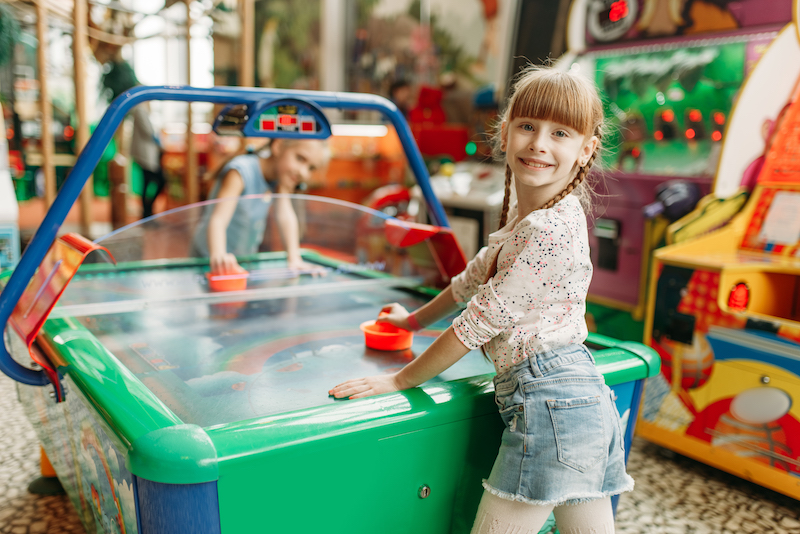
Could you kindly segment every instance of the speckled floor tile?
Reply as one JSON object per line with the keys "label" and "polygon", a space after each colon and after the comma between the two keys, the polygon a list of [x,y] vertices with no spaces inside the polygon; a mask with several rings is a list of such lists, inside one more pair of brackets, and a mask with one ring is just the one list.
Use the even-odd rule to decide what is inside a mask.
{"label": "speckled floor tile", "polygon": [[[628,466],[630,474],[636,479],[636,490],[621,497],[617,513],[617,533],[622,534],[731,534],[754,533],[800,534],[800,502],[689,459],[675,454],[637,438],[634,442]],[[48,497],[32,495],[27,490],[28,483],[39,475],[39,446],[34,431],[24,416],[12,381],[0,373],[0,534],[76,534],[85,532],[75,511],[66,496]]]}
{"label": "speckled floor tile", "polygon": [[40,475],[39,464],[39,444],[33,429],[23,414],[22,407],[18,402],[16,389],[12,380],[0,373],[0,534],[56,534],[85,533],[78,516],[67,496],[40,496],[31,494],[27,490],[28,483]]}
{"label": "speckled floor tile", "polygon": [[711,467],[636,438],[629,457],[628,470],[637,482],[634,491],[621,497],[617,513],[617,532],[635,534],[687,533],[708,534],[774,533],[800,534],[800,502]]}

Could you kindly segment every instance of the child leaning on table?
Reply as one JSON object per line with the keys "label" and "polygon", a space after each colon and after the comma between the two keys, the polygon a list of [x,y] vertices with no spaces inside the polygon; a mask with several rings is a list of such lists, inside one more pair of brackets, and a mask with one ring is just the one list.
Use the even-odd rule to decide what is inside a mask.
{"label": "child leaning on table", "polygon": [[280,234],[287,252],[287,261],[290,269],[299,270],[311,267],[302,260],[299,249],[299,229],[297,216],[288,197],[279,197],[270,202],[233,202],[240,196],[271,193],[290,194],[307,181],[313,172],[325,166],[330,158],[327,142],[323,140],[274,139],[268,149],[257,153],[237,155],[224,164],[218,173],[210,198],[231,198],[231,201],[218,202],[207,207],[192,243],[193,256],[209,258],[212,273],[234,273],[239,267],[236,257],[256,253],[263,239],[269,207],[273,205]]}
{"label": "child leaning on table", "polygon": [[[496,134],[506,165],[505,197],[499,230],[489,236],[489,242],[441,294],[411,314],[397,303],[384,307],[382,321],[415,331],[457,311],[460,302],[467,302],[466,308],[427,350],[397,373],[349,380],[329,391],[335,398],[356,398],[415,387],[439,374],[473,349],[481,348],[494,364],[496,401],[505,426],[498,456],[487,481],[472,533],[537,533],[553,511],[561,534],[614,533],[614,521],[610,497],[633,489],[633,480],[625,471],[623,438],[619,416],[610,393],[586,346],[585,300],[592,273],[586,219],[580,200],[588,197],[586,178],[598,155],[604,120],[601,103],[594,85],[580,76],[544,67],[528,68],[518,78]],[[517,206],[509,210],[510,184],[516,188]]]}

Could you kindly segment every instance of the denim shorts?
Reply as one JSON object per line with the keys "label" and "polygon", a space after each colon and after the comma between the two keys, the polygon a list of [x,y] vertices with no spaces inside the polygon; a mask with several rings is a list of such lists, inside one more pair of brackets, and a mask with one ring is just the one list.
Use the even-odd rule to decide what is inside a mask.
{"label": "denim shorts", "polygon": [[559,349],[534,355],[494,378],[496,402],[505,426],[498,455],[490,475],[483,483],[486,490],[502,498],[540,505],[576,504],[633,490],[634,481],[625,471],[624,436],[612,393],[597,370],[591,353],[584,345],[571,345]]}

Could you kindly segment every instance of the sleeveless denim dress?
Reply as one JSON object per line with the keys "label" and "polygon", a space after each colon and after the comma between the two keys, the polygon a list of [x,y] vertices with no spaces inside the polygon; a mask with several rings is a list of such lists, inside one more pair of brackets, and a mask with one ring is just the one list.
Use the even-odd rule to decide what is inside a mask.
{"label": "sleeveless denim dress", "polygon": [[[248,199],[239,203],[226,230],[227,252],[231,253],[238,257],[256,253],[263,239],[269,207],[269,203]],[[244,154],[234,158],[223,167],[219,173],[219,178],[211,193],[211,198],[216,198],[222,182],[221,178],[231,170],[236,170],[242,178],[244,183],[244,189],[241,196],[258,194],[262,195],[272,190],[269,183],[265,180],[261,168],[258,154]],[[200,224],[194,235],[192,246],[192,254],[196,257],[205,257],[209,255],[207,240],[207,231],[210,217],[217,203],[212,203],[206,207]]]}

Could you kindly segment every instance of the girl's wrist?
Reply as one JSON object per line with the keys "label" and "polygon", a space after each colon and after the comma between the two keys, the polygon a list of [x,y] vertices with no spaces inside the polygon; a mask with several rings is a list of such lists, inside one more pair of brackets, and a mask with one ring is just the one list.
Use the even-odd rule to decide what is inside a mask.
{"label": "girl's wrist", "polygon": [[409,389],[417,385],[409,383],[403,375],[404,369],[395,374],[393,378],[393,382],[398,391]]}
{"label": "girl's wrist", "polygon": [[411,331],[418,331],[423,329],[422,325],[420,324],[416,318],[414,313],[410,313],[407,318],[407,322],[409,326]]}

